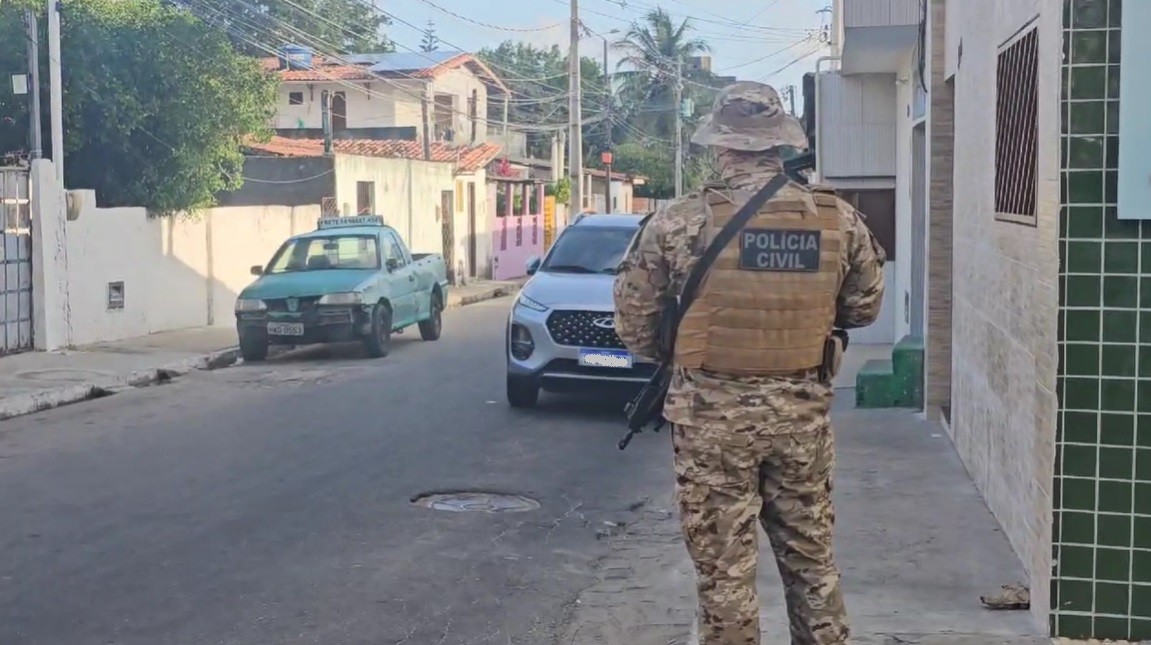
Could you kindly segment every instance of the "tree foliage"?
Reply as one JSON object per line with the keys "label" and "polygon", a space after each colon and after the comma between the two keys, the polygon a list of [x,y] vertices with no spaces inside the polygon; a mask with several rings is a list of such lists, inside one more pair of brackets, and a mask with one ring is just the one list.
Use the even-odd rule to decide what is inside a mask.
{"label": "tree foliage", "polygon": [[384,28],[391,24],[390,18],[365,0],[175,0],[211,24],[226,27],[234,44],[241,52],[256,56],[269,56],[269,50],[285,44],[305,44],[336,54],[394,52],[394,45],[385,35]]}
{"label": "tree foliage", "polygon": [[[492,67],[510,89],[508,118],[512,126],[562,126],[567,123],[570,111],[568,57],[559,47],[539,48],[527,43],[508,40],[493,49],[482,49],[477,55]],[[593,58],[581,57],[582,94],[581,107],[582,117],[586,121],[603,114],[607,95],[605,79],[601,65]],[[528,131],[528,154],[546,159],[550,146],[552,132]],[[584,137],[585,152],[598,150],[603,135],[593,125],[585,128]],[[501,122],[503,103],[494,97],[489,102],[489,120],[494,123]]]}
{"label": "tree foliage", "polygon": [[420,51],[427,53],[439,50],[439,41],[437,35],[434,21],[429,20],[423,34],[420,46]]}
{"label": "tree foliage", "polygon": [[[254,59],[240,55],[222,33],[207,26],[186,11],[157,0],[64,0],[62,27],[63,112],[65,137],[65,168],[68,187],[95,189],[102,205],[143,206],[160,215],[210,206],[219,192],[237,189],[242,183],[242,142],[248,137],[265,135],[275,98],[276,82]],[[0,5],[0,69],[26,68],[22,21],[14,15],[18,7]],[[0,151],[26,147],[28,115],[26,98],[0,93],[0,112],[17,115],[22,128],[0,130]],[[41,47],[43,125],[48,123],[47,47]],[[51,155],[49,136],[44,137],[46,155]]]}

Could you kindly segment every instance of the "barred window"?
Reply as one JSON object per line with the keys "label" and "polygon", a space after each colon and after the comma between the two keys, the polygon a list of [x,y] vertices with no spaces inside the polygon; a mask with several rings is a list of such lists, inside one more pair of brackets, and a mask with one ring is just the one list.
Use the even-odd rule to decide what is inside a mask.
{"label": "barred window", "polygon": [[995,158],[995,204],[996,218],[1000,220],[1032,225],[1036,224],[1037,180],[1037,117],[1038,31],[1033,25],[1011,41],[999,51],[997,62]]}

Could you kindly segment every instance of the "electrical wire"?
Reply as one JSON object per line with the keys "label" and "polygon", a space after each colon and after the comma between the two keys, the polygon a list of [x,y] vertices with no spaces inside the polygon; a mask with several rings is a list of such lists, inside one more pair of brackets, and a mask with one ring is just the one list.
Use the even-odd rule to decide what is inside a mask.
{"label": "electrical wire", "polygon": [[473,24],[493,30],[520,33],[537,32],[550,30],[563,25],[563,23],[555,23],[547,26],[531,28],[525,28],[505,27],[484,22],[467,17],[445,8],[429,0],[418,0],[421,2],[441,12],[465,22]]}

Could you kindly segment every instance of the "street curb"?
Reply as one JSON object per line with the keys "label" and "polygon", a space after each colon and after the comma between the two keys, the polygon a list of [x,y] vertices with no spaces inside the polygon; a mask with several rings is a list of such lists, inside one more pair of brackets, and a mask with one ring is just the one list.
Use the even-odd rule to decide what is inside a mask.
{"label": "street curb", "polygon": [[[36,413],[76,403],[110,396],[125,390],[166,383],[193,370],[209,371],[231,367],[243,362],[237,345],[173,364],[134,372],[125,377],[113,377],[0,399],[0,421]],[[457,308],[510,295],[516,292],[525,280],[509,285],[500,285],[476,293],[453,298],[450,294],[446,308]],[[269,351],[269,359],[292,350],[289,347],[271,347]]]}

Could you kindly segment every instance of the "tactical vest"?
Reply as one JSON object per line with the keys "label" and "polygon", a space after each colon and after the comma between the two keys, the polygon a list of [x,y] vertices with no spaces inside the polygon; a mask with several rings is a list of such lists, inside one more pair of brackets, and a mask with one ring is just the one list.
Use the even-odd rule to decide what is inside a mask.
{"label": "tactical vest", "polygon": [[[785,376],[818,368],[823,361],[825,344],[834,324],[837,297],[844,276],[840,254],[844,242],[835,190],[815,185],[803,190],[788,186],[761,208],[718,256],[677,331],[673,362],[679,366],[738,376]],[[700,235],[705,246],[750,196],[746,194],[734,204],[725,194],[707,190],[701,195],[710,215]]]}

